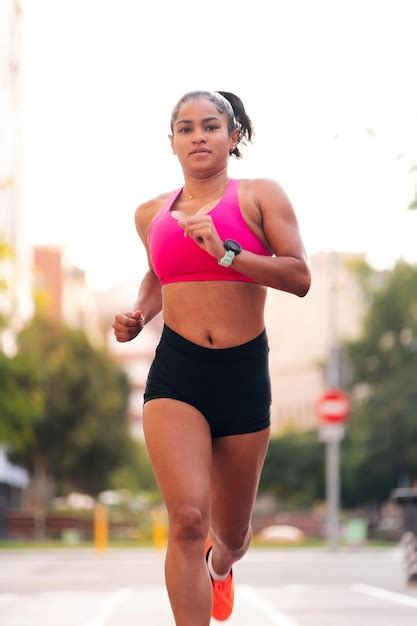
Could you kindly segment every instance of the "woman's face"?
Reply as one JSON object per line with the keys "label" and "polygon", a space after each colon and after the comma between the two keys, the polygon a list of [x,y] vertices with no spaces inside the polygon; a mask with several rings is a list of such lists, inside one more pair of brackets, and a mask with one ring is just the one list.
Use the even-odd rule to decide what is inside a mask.
{"label": "woman's face", "polygon": [[206,173],[211,174],[226,167],[230,151],[236,147],[238,134],[238,130],[233,131],[229,136],[227,116],[220,113],[214,103],[203,97],[201,98],[188,100],[180,107],[177,118],[173,121],[173,134],[170,138],[173,151],[177,156],[184,171],[191,174]]}

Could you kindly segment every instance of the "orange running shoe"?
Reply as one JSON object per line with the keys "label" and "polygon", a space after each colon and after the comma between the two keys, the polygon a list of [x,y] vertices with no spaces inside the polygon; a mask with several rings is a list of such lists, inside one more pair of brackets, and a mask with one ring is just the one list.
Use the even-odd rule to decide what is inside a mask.
{"label": "orange running shoe", "polygon": [[[212,587],[212,617],[219,621],[224,621],[228,619],[232,613],[234,600],[234,585],[233,572],[231,570],[227,578],[223,581],[213,580],[211,577]],[[206,544],[206,560],[207,560],[209,551],[213,545],[208,537]]]}

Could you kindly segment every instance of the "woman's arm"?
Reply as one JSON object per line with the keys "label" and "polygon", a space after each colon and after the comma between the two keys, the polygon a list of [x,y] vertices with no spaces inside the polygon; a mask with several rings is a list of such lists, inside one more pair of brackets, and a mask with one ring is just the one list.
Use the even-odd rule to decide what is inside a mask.
{"label": "woman's arm", "polygon": [[262,216],[264,232],[270,247],[276,256],[272,257],[260,256],[244,250],[233,260],[232,267],[236,270],[263,285],[288,292],[302,297],[306,295],[310,287],[311,277],[308,260],[301,237],[295,213],[287,196],[276,182],[266,179],[252,180],[254,197]]}
{"label": "woman's arm", "polygon": [[133,306],[134,311],[139,310],[141,311],[144,319],[144,325],[154,318],[162,309],[162,304],[161,289],[158,277],[154,273],[150,268],[146,273],[141,283],[136,301]]}
{"label": "woman's arm", "polygon": [[117,341],[122,342],[129,341],[138,335],[146,324],[158,314],[162,309],[162,299],[160,283],[158,278],[155,274],[151,262],[147,241],[147,232],[154,210],[154,200],[138,207],[135,214],[135,222],[137,231],[145,247],[147,255],[149,267],[140,285],[137,297],[132,311],[116,314],[113,326],[114,331]]}
{"label": "woman's arm", "polygon": [[[277,183],[267,179],[257,179],[250,182],[250,186],[246,193],[251,196],[250,200],[255,203],[261,215],[264,234],[274,255],[273,257],[258,255],[243,249],[239,255],[234,258],[232,268],[262,285],[289,292],[301,297],[306,295],[310,287],[311,279],[308,260],[300,234],[296,217],[290,201]],[[200,216],[196,215],[179,221],[186,235],[191,237],[204,250],[219,260],[225,253],[223,244],[216,230],[210,215]]]}

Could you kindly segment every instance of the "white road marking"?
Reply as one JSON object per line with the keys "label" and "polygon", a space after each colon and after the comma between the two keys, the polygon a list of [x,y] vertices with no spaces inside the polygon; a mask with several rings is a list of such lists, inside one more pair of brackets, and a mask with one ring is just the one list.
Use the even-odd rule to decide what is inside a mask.
{"label": "white road marking", "polygon": [[256,610],[260,612],[264,616],[273,624],[276,626],[300,626],[293,619],[287,616],[271,604],[265,599],[252,587],[248,585],[239,585],[238,588],[239,594],[242,594],[245,598],[249,600]]}
{"label": "white road marking", "polygon": [[360,552],[360,549],[348,551],[341,551],[337,553],[333,553],[321,548],[315,548],[307,551],[302,548],[298,548],[293,550],[289,549],[289,553],[282,549],[271,550],[270,552],[265,552],[261,550],[253,549],[245,555],[244,560],[238,562],[239,566],[243,566],[248,563],[253,564],[277,563],[288,562],[289,558],[293,562],[303,561],[321,565],[331,562],[352,561],[357,562],[359,555],[368,562],[372,561],[389,560],[402,560],[402,549],[395,548],[373,549],[368,548]]}
{"label": "white road marking", "polygon": [[395,602],[406,606],[417,607],[417,597],[412,597],[407,595],[368,585],[364,584],[354,584],[350,586],[354,591],[380,599]]}
{"label": "white road marking", "polygon": [[104,626],[112,615],[118,606],[128,599],[133,594],[133,590],[129,588],[123,588],[114,593],[108,598],[106,599],[98,610],[98,614],[91,620],[85,623],[81,626]]}
{"label": "white road marking", "polygon": [[278,591],[283,594],[288,593],[313,593],[321,590],[326,587],[319,585],[291,584],[290,584],[279,584],[281,585],[265,586],[259,587],[264,593],[269,594],[274,594]]}

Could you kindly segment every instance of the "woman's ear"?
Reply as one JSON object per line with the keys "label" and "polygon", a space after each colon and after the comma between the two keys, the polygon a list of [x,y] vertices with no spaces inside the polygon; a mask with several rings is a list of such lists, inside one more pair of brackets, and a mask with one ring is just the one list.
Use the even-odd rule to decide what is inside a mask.
{"label": "woman's ear", "polygon": [[173,135],[169,134],[168,137],[170,141],[173,154],[176,154],[173,143],[173,139],[174,139]]}
{"label": "woman's ear", "polygon": [[234,129],[230,135],[230,153],[234,152],[233,151],[237,146],[239,138],[239,133],[240,133],[239,129]]}

